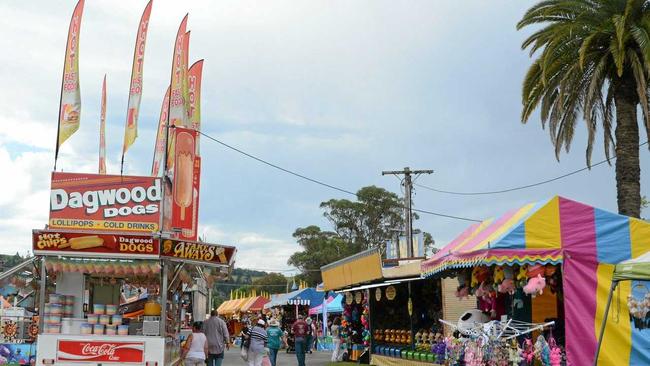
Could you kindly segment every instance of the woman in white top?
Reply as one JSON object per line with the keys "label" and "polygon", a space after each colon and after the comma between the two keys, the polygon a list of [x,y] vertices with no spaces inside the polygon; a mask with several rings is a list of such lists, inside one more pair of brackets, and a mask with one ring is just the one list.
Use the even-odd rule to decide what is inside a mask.
{"label": "woman in white top", "polygon": [[341,326],[341,322],[339,317],[335,318],[331,327],[331,333],[333,344],[333,351],[331,359],[331,362],[337,362],[341,361],[342,356],[341,347],[341,340],[340,336]]}
{"label": "woman in white top", "polygon": [[204,366],[208,353],[208,344],[206,336],[201,330],[202,326],[201,322],[193,322],[192,332],[186,341],[184,349],[184,364],[187,366]]}

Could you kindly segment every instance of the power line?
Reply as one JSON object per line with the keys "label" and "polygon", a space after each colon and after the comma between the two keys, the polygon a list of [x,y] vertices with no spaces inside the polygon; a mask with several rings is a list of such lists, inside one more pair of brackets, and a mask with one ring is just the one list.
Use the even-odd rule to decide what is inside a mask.
{"label": "power line", "polygon": [[[415,183],[414,185],[434,192],[455,195],[469,196],[480,195],[487,195],[507,193],[534,187],[546,184],[571,176],[582,172],[616,159],[615,155],[614,157],[600,161],[590,167],[586,166],[582,168],[559,176],[538,182],[521,186],[499,190],[475,192],[463,192],[443,190],[420,184]],[[638,146],[641,147],[649,143],[645,141]]]}
{"label": "power line", "polygon": [[[225,147],[241,154],[247,157],[286,173],[310,182],[319,185],[350,195],[357,197],[357,194],[349,190],[332,185],[282,167],[267,161],[217,139],[203,132],[198,131],[199,134]],[[458,216],[445,214],[426,210],[413,208],[412,210],[416,212],[453,219],[474,222],[481,222],[479,220]],[[406,206],[400,205],[397,207],[404,209]]]}

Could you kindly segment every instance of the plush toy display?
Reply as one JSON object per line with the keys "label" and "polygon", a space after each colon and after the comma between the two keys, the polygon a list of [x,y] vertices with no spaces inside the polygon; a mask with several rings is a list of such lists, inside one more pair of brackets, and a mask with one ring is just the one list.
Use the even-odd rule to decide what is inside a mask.
{"label": "plush toy display", "polygon": [[534,297],[543,294],[543,290],[546,285],[546,279],[538,274],[536,277],[529,279],[527,285],[523,287],[524,292]]}
{"label": "plush toy display", "polygon": [[505,279],[505,275],[504,270],[502,266],[496,266],[494,270],[493,279],[494,283],[499,284]]}
{"label": "plush toy display", "polygon": [[504,279],[502,283],[498,285],[498,292],[501,293],[508,293],[511,295],[515,293],[515,285],[513,280],[511,279]]}

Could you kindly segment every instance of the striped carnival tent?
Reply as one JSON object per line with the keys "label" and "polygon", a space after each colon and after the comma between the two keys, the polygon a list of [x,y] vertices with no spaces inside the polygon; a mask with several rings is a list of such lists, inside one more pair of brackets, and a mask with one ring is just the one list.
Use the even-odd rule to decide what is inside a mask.
{"label": "striped carnival tent", "polygon": [[[447,270],[481,265],[542,264],[561,264],[563,280],[567,365],[588,365],[594,362],[602,320],[616,264],[640,256],[650,250],[650,223],[645,221],[616,214],[561,197],[557,196],[546,201],[528,204],[508,212],[502,216],[472,225],[432,257],[421,265],[423,278],[441,274]],[[598,361],[598,365],[650,365],[650,329],[644,332],[631,326],[627,306],[619,306],[616,322],[609,318]],[[635,285],[629,281],[619,284],[621,302],[625,302]]]}
{"label": "striped carnival tent", "polygon": [[264,309],[269,309],[274,307],[290,305],[303,305],[316,306],[321,304],[324,299],[324,293],[316,291],[314,288],[307,288],[303,289],[299,289],[289,293],[276,295],[273,295],[270,301],[264,305]]}
{"label": "striped carnival tent", "polygon": [[298,305],[317,306],[323,303],[325,293],[316,291],[314,288],[305,288],[295,295],[287,299],[288,305]]}
{"label": "striped carnival tent", "polygon": [[262,296],[258,296],[251,298],[252,300],[247,303],[241,308],[241,312],[258,312],[263,310],[264,309],[264,305],[270,301],[270,300]]}

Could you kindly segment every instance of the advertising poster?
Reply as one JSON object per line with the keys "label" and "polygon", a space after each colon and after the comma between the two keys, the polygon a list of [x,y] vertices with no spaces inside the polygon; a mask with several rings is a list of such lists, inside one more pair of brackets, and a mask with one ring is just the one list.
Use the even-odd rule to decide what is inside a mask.
{"label": "advertising poster", "polygon": [[192,216],[192,221],[190,229],[184,229],[181,231],[180,238],[184,240],[196,241],[198,237],[198,218],[200,185],[201,167],[201,159],[199,156],[195,156],[194,160],[193,179],[193,193]]}
{"label": "advertising poster", "polygon": [[106,152],[105,129],[106,105],[106,75],[104,75],[102,87],[101,107],[100,112],[100,131],[99,154],[99,165],[98,170],[99,174],[106,174]]}
{"label": "advertising poster", "polygon": [[[177,126],[186,126],[187,117],[187,105],[184,93],[186,89],[187,80],[187,69],[184,57],[184,47],[188,44],[186,40],[187,14],[183,19],[177,33],[174,50],[172,66],[172,71],[170,87],[169,114],[169,124],[170,128]],[[175,161],[174,157],[175,151],[175,136],[172,129],[170,131],[167,146],[168,151],[167,162],[167,168],[171,170],[174,166]]]}
{"label": "advertising poster", "polygon": [[154,155],[151,175],[155,177],[160,176],[164,168],[164,156],[166,140],[166,130],[165,128],[167,123],[170,93],[170,87],[168,87],[164,97],[161,109],[154,151]]}
{"label": "advertising poster", "polygon": [[78,130],[80,122],[81,106],[81,102],[79,80],[79,46],[80,28],[84,4],[84,0],[80,0],[75,7],[70,24],[66,46],[60,105],[60,110],[56,154],[57,156],[59,147],[73,134]]}
{"label": "advertising poster", "polygon": [[150,15],[151,13],[152,1],[149,1],[143,13],[139,23],[135,46],[128,103],[127,118],[125,128],[125,132],[123,148],[123,155],[127,150],[133,144],[138,135],[137,128],[137,124],[142,94],[144,57]]}
{"label": "advertising poster", "polygon": [[125,256],[148,255],[159,255],[159,240],[150,235],[126,235],[111,233],[94,233],[72,232],[49,230],[33,230],[33,249],[35,253],[46,252],[58,252],[62,254],[71,255],[77,254],[81,255],[96,254],[120,254]]}
{"label": "advertising poster", "polygon": [[135,232],[154,232],[158,230],[160,215],[160,208],[162,197],[162,188],[160,178],[151,177],[121,176],[53,172],[52,177],[50,199],[50,207],[49,228],[102,231]]}
{"label": "advertising poster", "polygon": [[36,348],[35,344],[29,344],[25,343],[21,344],[9,343],[0,343],[0,365],[12,366],[31,365],[35,363],[36,354]]}
{"label": "advertising poster", "polygon": [[185,241],[169,239],[164,239],[162,245],[162,251],[161,255],[167,257],[183,259],[200,263],[219,265],[230,265],[236,251],[234,247],[209,244],[209,243]]}
{"label": "advertising poster", "polygon": [[88,341],[66,340],[59,340],[57,347],[57,361],[68,363],[86,363],[101,364],[105,363],[124,364],[143,364],[144,360],[144,342],[127,342],[105,341]]}
{"label": "advertising poster", "polygon": [[172,229],[193,230],[194,221],[194,210],[195,196],[194,192],[195,160],[195,147],[196,131],[191,129],[181,128],[176,128],[175,133],[176,139],[173,189],[172,212]]}

